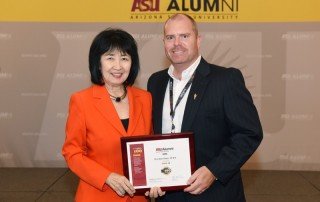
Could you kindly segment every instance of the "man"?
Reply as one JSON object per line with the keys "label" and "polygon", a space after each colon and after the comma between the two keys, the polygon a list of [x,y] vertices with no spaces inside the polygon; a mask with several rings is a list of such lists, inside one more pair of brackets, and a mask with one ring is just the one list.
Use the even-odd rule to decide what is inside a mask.
{"label": "man", "polygon": [[188,181],[189,186],[182,191],[170,192],[159,198],[159,201],[174,202],[206,202],[210,201],[217,202],[241,202],[245,200],[240,170],[242,166],[256,150],[262,139],[262,130],[258,115],[251,96],[245,85],[243,77],[240,71],[234,68],[226,68],[207,63],[201,56],[199,52],[200,44],[200,39],[195,21],[190,16],[183,14],[175,14],[167,20],[164,26],[164,42],[165,52],[172,65],[167,69],[153,74],[148,80],[148,90],[152,93],[153,101],[153,118],[155,134],[172,132],[176,133],[190,131],[194,132],[195,138],[196,171],[192,175]]}

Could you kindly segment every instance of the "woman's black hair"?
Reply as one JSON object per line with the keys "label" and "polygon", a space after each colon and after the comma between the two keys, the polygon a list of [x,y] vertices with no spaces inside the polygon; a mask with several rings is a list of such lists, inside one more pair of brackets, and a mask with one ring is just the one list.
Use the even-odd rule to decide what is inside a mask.
{"label": "woman's black hair", "polygon": [[94,39],[91,45],[89,53],[89,67],[91,78],[92,83],[103,86],[105,84],[101,70],[101,64],[100,60],[102,55],[109,51],[115,50],[119,50],[121,53],[125,53],[131,56],[131,60],[132,62],[130,70],[128,77],[124,83],[124,86],[133,85],[140,69],[139,57],[138,53],[137,46],[135,39],[127,32],[120,29],[116,29],[108,28],[97,35]]}

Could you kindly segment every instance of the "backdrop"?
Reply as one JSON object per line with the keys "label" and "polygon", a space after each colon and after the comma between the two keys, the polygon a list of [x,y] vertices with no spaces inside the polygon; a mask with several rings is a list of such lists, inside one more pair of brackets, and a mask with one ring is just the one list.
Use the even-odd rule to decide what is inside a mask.
{"label": "backdrop", "polygon": [[246,84],[252,95],[263,125],[264,139],[256,154],[245,164],[244,169],[309,170],[320,170],[319,102],[320,26],[320,13],[315,9],[320,7],[318,0],[311,0],[303,2],[286,0],[281,3],[277,1],[213,0],[184,1],[164,0],[126,0],[120,5],[107,0],[79,1],[72,0],[67,2],[60,0],[50,3],[37,0],[32,2],[24,1],[17,3],[2,0],[0,13],[0,167],[62,167],[66,166],[60,151],[65,137],[64,131],[68,108],[68,104],[71,93],[87,87],[91,85],[88,67],[88,50],[94,36],[107,27],[121,28],[131,33],[138,42],[141,64],[141,71],[135,85],[145,89],[147,80],[153,72],[166,68],[169,64],[164,54],[162,38],[163,23],[173,12],[187,12],[198,21],[200,33],[202,37],[201,54],[209,62],[228,67],[235,67],[241,70],[245,78]]}

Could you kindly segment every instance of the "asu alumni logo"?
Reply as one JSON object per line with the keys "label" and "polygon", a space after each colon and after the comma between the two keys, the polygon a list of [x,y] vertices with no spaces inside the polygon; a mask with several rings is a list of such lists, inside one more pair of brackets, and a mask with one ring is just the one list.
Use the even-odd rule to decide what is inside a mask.
{"label": "asu alumni logo", "polygon": [[159,11],[159,6],[160,0],[133,0],[133,2],[131,10],[133,12],[139,11],[142,12],[148,12]]}
{"label": "asu alumni logo", "polygon": [[207,22],[207,21],[224,20],[234,20],[238,18],[239,6],[239,0],[132,0],[131,12],[130,19],[136,21],[163,21],[170,17],[172,14],[181,12],[182,13],[186,13],[192,16],[196,20]]}

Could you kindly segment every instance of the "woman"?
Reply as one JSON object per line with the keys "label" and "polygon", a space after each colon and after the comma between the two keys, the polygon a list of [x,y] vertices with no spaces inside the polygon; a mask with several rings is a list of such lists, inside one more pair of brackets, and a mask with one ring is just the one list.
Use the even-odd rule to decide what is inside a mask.
{"label": "woman", "polygon": [[147,135],[151,133],[151,95],[145,91],[132,86],[137,76],[139,69],[139,60],[136,43],[133,37],[125,31],[117,29],[107,29],[98,34],[93,41],[90,48],[89,59],[89,67],[91,75],[92,86],[79,92],[72,94],[69,107],[69,114],[66,126],[66,138],[62,152],[66,160],[69,167],[80,179],[75,199],[75,201],[93,201],[97,202],[102,201],[146,201],[145,196],[138,196],[134,195],[135,190],[126,177],[123,176],[123,170],[120,141],[120,137],[138,135]]}

